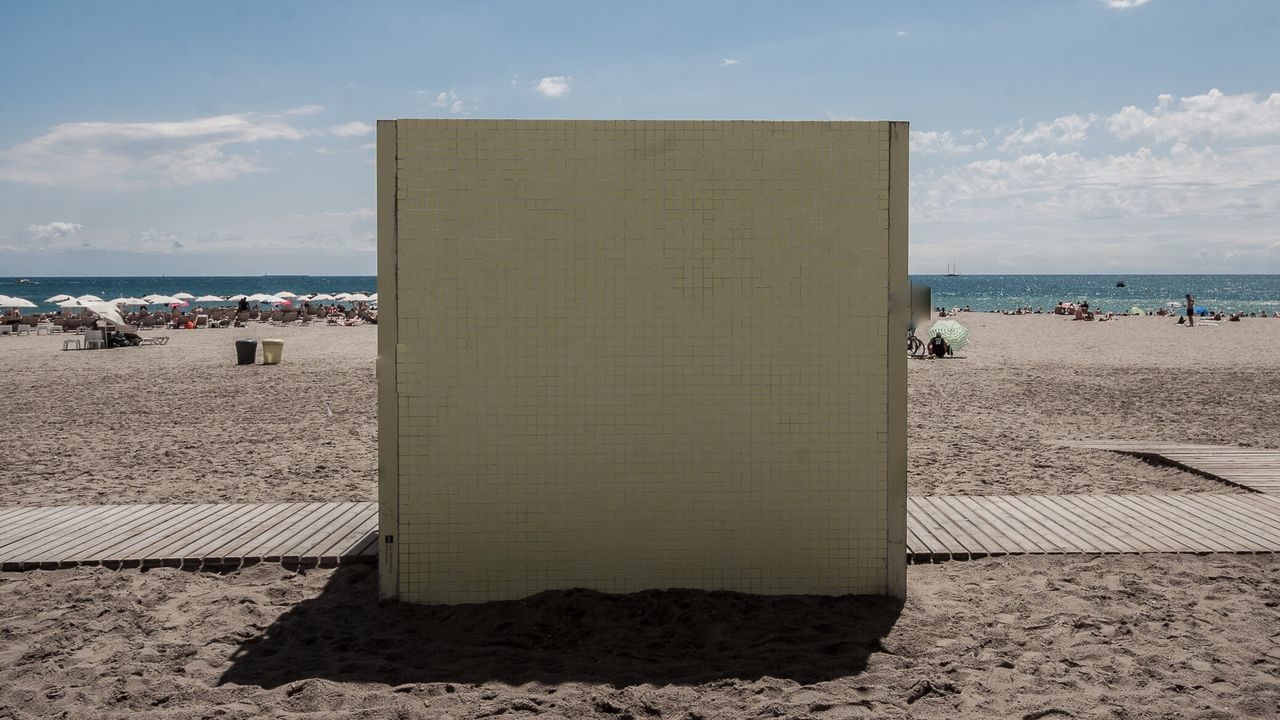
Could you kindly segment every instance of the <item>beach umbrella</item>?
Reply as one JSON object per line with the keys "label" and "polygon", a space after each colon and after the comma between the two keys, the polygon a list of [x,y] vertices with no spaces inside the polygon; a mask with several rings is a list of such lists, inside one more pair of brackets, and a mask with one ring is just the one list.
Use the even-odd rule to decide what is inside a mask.
{"label": "beach umbrella", "polygon": [[290,298],[290,299],[298,297],[298,295],[289,291],[280,291],[275,294],[276,297],[285,298]]}
{"label": "beach umbrella", "polygon": [[356,293],[347,296],[346,301],[349,302],[370,302],[370,297],[366,295],[360,293]]}
{"label": "beach umbrella", "polygon": [[178,292],[180,293],[175,293],[172,297],[182,300],[193,300],[196,296],[188,293],[182,292]]}
{"label": "beach umbrella", "polygon": [[138,306],[148,304],[148,301],[140,298],[126,297],[118,297],[108,302],[113,305]]}
{"label": "beach umbrella", "polygon": [[334,300],[342,301],[346,301],[350,297],[351,293],[339,293],[334,296]]}
{"label": "beach umbrella", "polygon": [[243,294],[238,294],[230,296],[226,300],[233,302],[237,302],[242,299],[247,299],[248,296]]}
{"label": "beach umbrella", "polygon": [[205,295],[194,299],[196,303],[216,302],[225,302],[225,300],[219,296],[209,295]]}
{"label": "beach umbrella", "polygon": [[63,308],[82,308],[87,307],[87,303],[78,298],[73,298],[72,298],[56,303],[57,306]]}
{"label": "beach umbrella", "polygon": [[370,301],[373,302],[377,302],[378,300],[378,295],[379,294],[375,293],[371,295],[370,296]]}
{"label": "beach umbrella", "polygon": [[90,302],[85,304],[85,308],[96,314],[109,322],[118,326],[128,325],[115,306],[107,302]]}
{"label": "beach umbrella", "polygon": [[147,303],[162,305],[170,305],[182,302],[182,301],[174,297],[161,295],[150,295],[143,298],[149,302]]}
{"label": "beach umbrella", "polygon": [[63,294],[59,294],[51,297],[45,300],[46,303],[52,303],[54,304],[62,302],[66,300],[73,299],[73,296]]}
{"label": "beach umbrella", "polygon": [[335,296],[323,293],[311,296],[310,300],[322,302],[327,301],[334,301],[338,299]]}
{"label": "beach umbrella", "polygon": [[23,298],[18,297],[0,296],[0,307],[19,308],[32,308],[37,307],[35,304]]}
{"label": "beach umbrella", "polygon": [[96,302],[100,303],[105,302],[102,298],[92,295],[83,295],[76,298],[85,303]]}
{"label": "beach umbrella", "polygon": [[929,329],[927,336],[931,338],[936,335],[941,335],[954,350],[960,350],[969,344],[969,337],[967,329],[954,320],[945,319],[936,321]]}
{"label": "beach umbrella", "polygon": [[1131,315],[1144,315],[1146,314],[1143,309],[1137,306],[1133,306],[1135,307],[1130,308],[1129,313]]}

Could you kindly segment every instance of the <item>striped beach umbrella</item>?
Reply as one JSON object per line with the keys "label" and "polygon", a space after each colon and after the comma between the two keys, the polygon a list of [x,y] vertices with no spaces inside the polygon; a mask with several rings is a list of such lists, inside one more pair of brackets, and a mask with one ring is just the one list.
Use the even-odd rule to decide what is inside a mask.
{"label": "striped beach umbrella", "polygon": [[930,328],[927,334],[929,338],[940,335],[947,341],[953,351],[957,351],[970,344],[968,330],[954,320],[942,319],[934,323]]}

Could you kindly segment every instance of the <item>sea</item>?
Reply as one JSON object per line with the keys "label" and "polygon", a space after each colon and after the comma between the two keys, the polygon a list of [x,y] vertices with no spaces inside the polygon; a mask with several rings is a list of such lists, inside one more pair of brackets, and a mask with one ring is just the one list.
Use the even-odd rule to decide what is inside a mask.
{"label": "sea", "polygon": [[912,282],[930,287],[933,307],[968,307],[976,311],[1010,310],[1022,307],[1050,310],[1059,302],[1088,302],[1091,309],[1107,312],[1124,313],[1135,307],[1148,311],[1164,307],[1185,307],[1185,295],[1190,292],[1197,306],[1227,312],[1265,312],[1268,316],[1280,309],[1280,275],[1217,275],[918,275],[911,278]]}
{"label": "sea", "polygon": [[[911,282],[931,287],[933,307],[968,307],[976,311],[1009,310],[1024,307],[1051,309],[1059,301],[1088,301],[1092,309],[1124,313],[1134,306],[1147,310],[1184,305],[1184,294],[1192,293],[1197,305],[1213,310],[1274,313],[1280,309],[1280,275],[912,275]],[[272,275],[244,277],[218,276],[107,277],[30,277],[24,283],[13,277],[0,277],[0,294],[23,298],[40,306],[23,314],[57,310],[45,299],[60,294],[77,296],[89,294],[108,300],[118,297],[139,297],[152,293],[171,294],[186,292],[196,296],[291,292],[299,294],[354,292],[369,294],[377,291],[376,276],[306,276]]]}

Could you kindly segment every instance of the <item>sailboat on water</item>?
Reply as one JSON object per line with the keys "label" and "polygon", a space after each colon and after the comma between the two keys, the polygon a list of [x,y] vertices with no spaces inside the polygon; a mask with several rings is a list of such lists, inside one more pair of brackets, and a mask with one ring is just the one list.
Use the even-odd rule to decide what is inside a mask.
{"label": "sailboat on water", "polygon": [[957,277],[959,276],[956,271],[956,267],[955,263],[949,263],[947,267],[947,271],[944,276],[947,277]]}

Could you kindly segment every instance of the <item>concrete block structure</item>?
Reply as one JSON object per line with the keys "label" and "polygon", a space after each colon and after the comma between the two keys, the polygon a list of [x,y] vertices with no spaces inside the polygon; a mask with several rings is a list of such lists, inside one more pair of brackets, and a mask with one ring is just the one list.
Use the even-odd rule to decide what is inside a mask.
{"label": "concrete block structure", "polygon": [[585,587],[608,592],[680,587],[778,594],[905,594],[906,447],[907,207],[907,124],[893,122],[576,121],[382,120],[377,129],[381,594],[409,602],[456,603],[513,599],[550,589]]}

